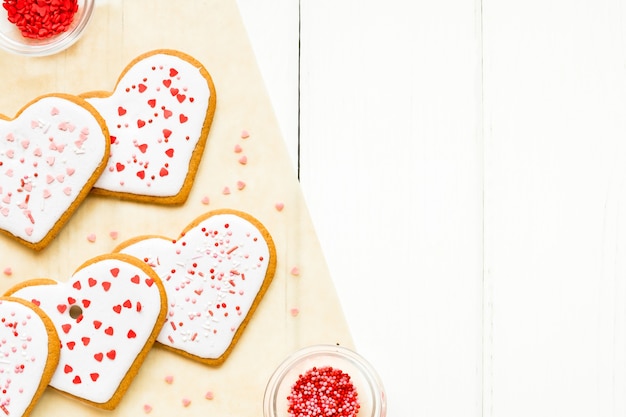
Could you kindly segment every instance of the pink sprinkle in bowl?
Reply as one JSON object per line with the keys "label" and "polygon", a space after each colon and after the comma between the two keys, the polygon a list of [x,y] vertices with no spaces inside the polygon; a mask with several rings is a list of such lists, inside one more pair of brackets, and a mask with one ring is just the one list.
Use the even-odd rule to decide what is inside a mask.
{"label": "pink sprinkle in bowl", "polygon": [[14,54],[34,57],[51,55],[62,51],[68,48],[76,42],[80,38],[88,24],[93,13],[95,0],[77,0],[78,9],[69,27],[66,31],[45,39],[33,39],[24,37],[20,32],[16,25],[12,23],[8,20],[8,13],[2,5],[4,2],[0,0],[0,48]]}
{"label": "pink sprinkle in bowl", "polygon": [[352,350],[338,345],[314,345],[297,351],[289,356],[279,365],[270,378],[265,390],[264,401],[264,417],[288,417],[288,398],[292,387],[301,376],[314,367],[320,368],[329,366],[347,373],[358,394],[360,409],[356,417],[386,417],[386,399],[382,382],[374,369],[363,357]]}

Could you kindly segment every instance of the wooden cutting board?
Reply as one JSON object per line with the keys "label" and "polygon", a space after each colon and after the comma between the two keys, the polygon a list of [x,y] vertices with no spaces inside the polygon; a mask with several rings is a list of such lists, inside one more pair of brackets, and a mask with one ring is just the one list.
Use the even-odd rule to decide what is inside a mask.
{"label": "wooden cutting board", "polygon": [[[10,267],[12,275],[0,274],[0,291],[27,279],[43,277],[64,281],[87,259],[110,252],[121,241],[138,235],[151,234],[176,237],[185,226],[198,216],[212,209],[232,208],[248,212],[260,220],[272,234],[277,248],[277,273],[269,289],[235,349],[221,367],[210,367],[198,364],[158,347],[152,349],[121,403],[114,412],[100,411],[48,388],[36,407],[32,416],[119,416],[142,415],[146,404],[152,408],[151,416],[231,415],[257,417],[262,415],[262,400],[265,386],[272,372],[287,355],[304,346],[320,343],[337,343],[350,347],[352,342],[295,174],[292,167],[234,0],[216,0],[185,2],[158,0],[97,0],[94,16],[84,36],[69,50],[53,56],[41,58],[20,57],[0,52],[0,78],[6,84],[0,97],[0,112],[12,118],[22,106],[37,96],[54,92],[76,94],[97,90],[112,91],[121,72],[134,57],[154,49],[168,48],[182,51],[202,62],[212,76],[217,92],[217,108],[205,151],[190,197],[183,206],[168,207],[122,201],[112,198],[89,196],[51,244],[41,252],[35,252],[1,235],[0,271]],[[245,154],[249,162],[243,166],[237,159]],[[214,400],[204,399],[207,391],[213,391]],[[249,138],[241,139],[243,129],[251,133]],[[237,188],[237,181],[246,182],[243,191]],[[234,152],[236,144],[243,148],[241,155]],[[94,243],[86,239],[91,233],[97,237]],[[297,276],[291,273],[294,266],[301,272]],[[182,402],[185,398],[192,401],[186,408]],[[285,204],[282,210],[276,210],[276,203]],[[173,377],[173,383],[164,382],[167,376]],[[118,232],[117,240],[109,232]],[[227,186],[231,194],[223,193]]]}

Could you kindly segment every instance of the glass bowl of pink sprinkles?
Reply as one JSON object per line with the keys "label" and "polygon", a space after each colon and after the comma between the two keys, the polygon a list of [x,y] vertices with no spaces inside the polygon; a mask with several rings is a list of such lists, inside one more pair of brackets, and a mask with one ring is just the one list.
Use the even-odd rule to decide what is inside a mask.
{"label": "glass bowl of pink sprinkles", "polygon": [[93,12],[95,0],[0,0],[2,4],[0,8],[0,47],[9,52],[20,55],[31,56],[47,56],[63,51],[75,43],[83,33],[89,22]]}
{"label": "glass bowl of pink sprinkles", "polygon": [[337,345],[314,345],[297,351],[285,359],[274,372],[270,378],[264,394],[264,417],[386,417],[386,400],[383,385],[377,373],[367,361],[353,350]]}

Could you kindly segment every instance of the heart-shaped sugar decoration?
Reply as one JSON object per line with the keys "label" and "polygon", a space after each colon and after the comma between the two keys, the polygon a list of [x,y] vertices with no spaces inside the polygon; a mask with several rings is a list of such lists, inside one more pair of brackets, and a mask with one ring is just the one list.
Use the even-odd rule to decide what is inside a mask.
{"label": "heart-shaped sugar decoration", "polygon": [[[14,237],[27,246],[37,250],[44,248],[54,237],[87,195],[105,167],[109,152],[109,139],[107,129],[98,113],[81,98],[60,94],[39,97],[24,107],[13,120],[6,120],[0,117],[0,173],[6,174],[0,176],[0,209],[3,215],[0,219],[0,231]],[[70,124],[76,128],[70,129]]]}
{"label": "heart-shaped sugar decoration", "polygon": [[0,366],[0,409],[6,416],[23,416],[28,415],[47,386],[59,360],[59,339],[49,318],[36,306],[23,300],[3,296],[0,300],[0,338],[2,342]]}
{"label": "heart-shaped sugar decoration", "polygon": [[92,259],[83,264],[66,283],[45,279],[28,280],[9,290],[8,295],[29,301],[40,306],[53,322],[61,342],[59,365],[49,384],[60,391],[82,399],[97,407],[110,410],[118,404],[152,345],[165,320],[166,306],[166,295],[160,280],[153,270],[135,258],[120,254],[112,254]]}
{"label": "heart-shaped sugar decoration", "polygon": [[[214,114],[216,102],[215,90],[210,75],[200,63],[191,57],[176,51],[157,50],[142,55],[131,62],[123,72],[113,93],[96,92],[83,95],[103,116],[115,141],[111,145],[109,167],[96,182],[94,189],[95,193],[140,201],[163,203],[183,203],[187,198],[200,162]],[[137,158],[138,148],[142,158]],[[123,166],[130,169],[119,169]]]}
{"label": "heart-shaped sugar decoration", "polygon": [[169,304],[168,319],[156,340],[164,346],[193,359],[211,365],[221,364],[231,351],[236,341],[250,319],[273,277],[276,265],[276,252],[271,236],[260,222],[248,214],[232,210],[217,210],[200,217],[190,224],[177,240],[160,237],[138,237],[121,244],[116,250],[136,257],[148,263],[159,275],[166,289]]}

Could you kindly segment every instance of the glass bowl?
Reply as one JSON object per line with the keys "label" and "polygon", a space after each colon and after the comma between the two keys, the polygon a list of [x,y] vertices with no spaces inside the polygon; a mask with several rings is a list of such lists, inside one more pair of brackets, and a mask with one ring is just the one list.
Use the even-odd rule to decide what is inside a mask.
{"label": "glass bowl", "polygon": [[386,400],[382,382],[373,368],[364,358],[355,352],[345,347],[333,345],[314,345],[300,350],[287,357],[278,367],[270,378],[265,391],[264,400],[264,417],[288,417],[289,402],[287,398],[290,394],[293,386],[299,378],[313,368],[321,368],[330,367],[348,374],[353,385],[357,392],[360,408],[356,417],[386,417]]}
{"label": "glass bowl", "polygon": [[54,54],[63,51],[72,45],[80,38],[90,19],[94,9],[94,4],[95,0],[77,0],[78,9],[69,28],[64,32],[48,38],[42,39],[31,39],[23,36],[15,24],[9,22],[7,12],[2,5],[4,2],[0,0],[0,48],[15,54],[29,56],[45,56]]}

